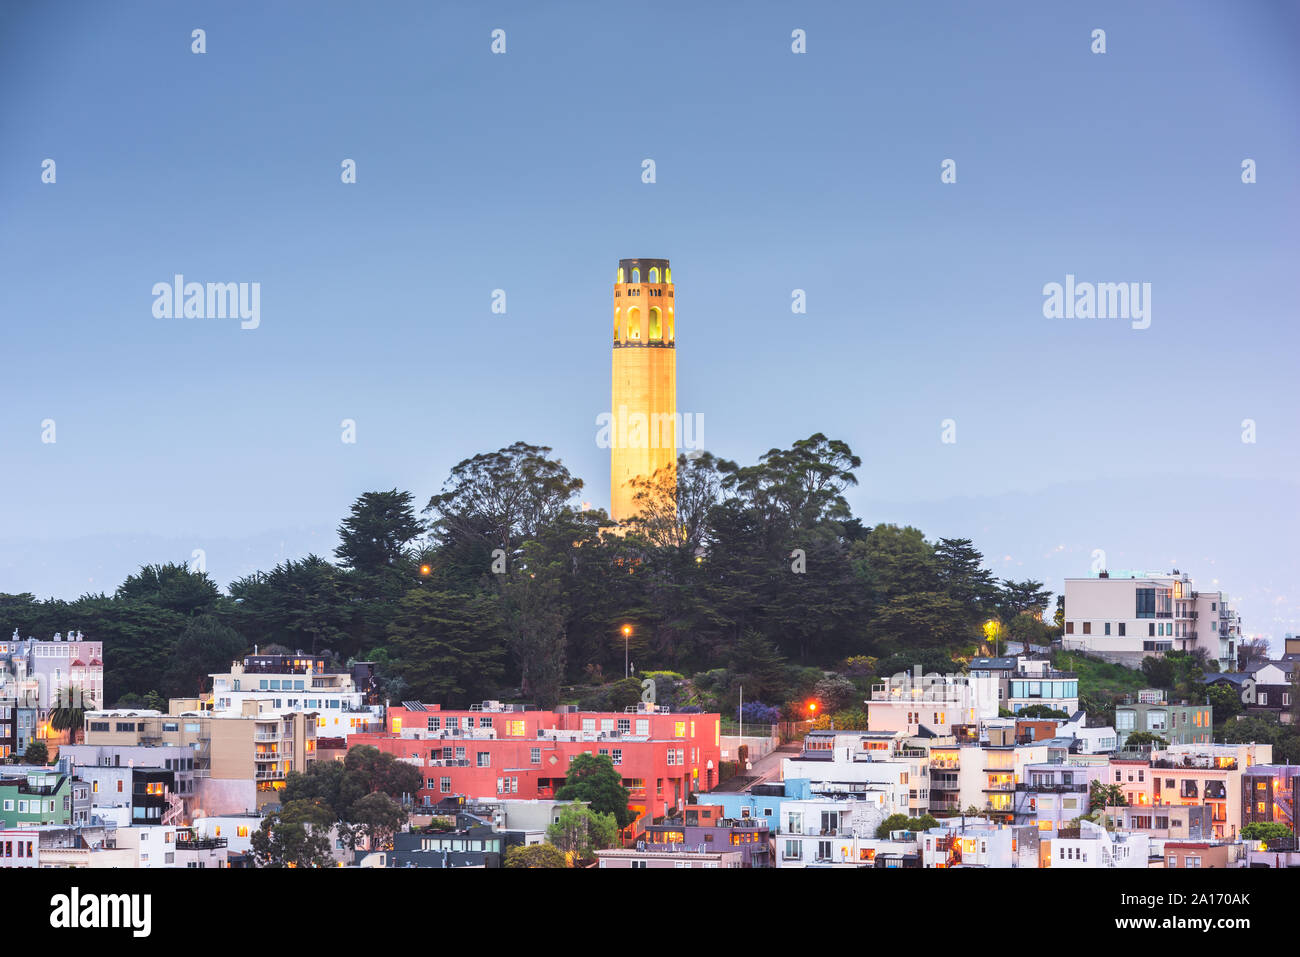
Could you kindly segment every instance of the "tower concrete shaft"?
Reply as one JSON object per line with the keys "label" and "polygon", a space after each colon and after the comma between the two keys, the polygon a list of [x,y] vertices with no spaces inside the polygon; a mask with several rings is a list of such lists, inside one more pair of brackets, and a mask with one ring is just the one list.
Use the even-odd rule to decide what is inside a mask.
{"label": "tower concrete shaft", "polygon": [[622,259],[619,264],[614,291],[614,334],[612,364],[611,490],[611,517],[620,523],[635,517],[644,507],[635,501],[634,479],[665,479],[664,489],[675,497],[675,476],[679,422],[676,408],[674,287],[668,259]]}

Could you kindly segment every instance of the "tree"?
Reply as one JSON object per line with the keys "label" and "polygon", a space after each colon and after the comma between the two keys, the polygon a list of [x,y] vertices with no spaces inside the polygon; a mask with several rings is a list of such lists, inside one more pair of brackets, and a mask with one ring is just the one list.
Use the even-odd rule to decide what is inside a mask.
{"label": "tree", "polygon": [[814,691],[814,695],[821,704],[823,712],[833,712],[841,710],[851,704],[861,704],[861,695],[855,685],[846,678],[838,675],[825,676],[817,682]]}
{"label": "tree", "polygon": [[1243,839],[1268,842],[1288,839],[1294,836],[1290,827],[1281,822],[1252,822],[1242,826],[1240,834]]}
{"label": "tree", "polygon": [[576,755],[570,763],[564,785],[555,794],[556,800],[577,801],[585,802],[593,812],[613,815],[619,828],[625,828],[633,821],[632,813],[628,806],[629,792],[623,785],[621,776],[615,768],[609,755],[595,755],[585,753]]}
{"label": "tree", "polygon": [[565,622],[568,612],[562,580],[563,568],[560,562],[549,560],[541,543],[530,542],[522,549],[523,559],[514,571],[507,571],[502,591],[508,645],[519,669],[523,694],[533,698],[540,707],[549,708],[557,704],[564,675],[567,645]]}
{"label": "tree", "polygon": [[144,602],[187,616],[211,610],[220,599],[220,589],[204,571],[192,570],[189,566],[179,563],[144,565],[137,574],[129,575],[116,592],[116,597],[123,600]]}
{"label": "tree", "polygon": [[360,837],[366,837],[368,848],[373,851],[390,847],[393,836],[409,821],[409,816],[401,804],[382,791],[374,791],[354,801],[348,812],[348,820],[340,829],[351,847],[355,847]]}
{"label": "tree", "polygon": [[1089,810],[1095,811],[1110,807],[1127,806],[1127,800],[1121,786],[1117,784],[1105,784],[1095,779],[1090,782]]}
{"label": "tree", "polygon": [[1222,723],[1242,713],[1244,708],[1238,688],[1226,681],[1220,681],[1209,685],[1206,689],[1206,695],[1212,710],[1212,717],[1215,722]]}
{"label": "tree", "polygon": [[280,813],[268,815],[251,837],[250,842],[259,867],[276,868],[311,867],[332,867],[335,863],[331,855],[329,832],[332,822],[328,809],[311,803],[298,801],[286,804]]}
{"label": "tree", "polygon": [[568,864],[564,853],[550,842],[525,846],[513,846],[507,849],[504,867],[509,868],[566,868]]}
{"label": "tree", "polygon": [[1032,619],[1041,621],[1052,595],[1051,591],[1045,588],[1044,583],[1030,579],[1019,582],[1008,579],[1001,580],[997,601],[1003,615],[1009,622],[1021,615],[1027,615]]}
{"label": "tree", "polygon": [[539,537],[542,530],[569,508],[568,503],[583,487],[582,481],[572,476],[560,461],[547,458],[552,450],[548,447],[517,442],[495,452],[479,454],[454,466],[440,493],[431,497],[424,511],[433,517],[432,529],[443,543],[475,543],[487,549],[501,548],[511,557],[519,542]]}
{"label": "tree", "polygon": [[1023,718],[1064,720],[1071,717],[1066,711],[1055,709],[1047,705],[1030,705],[1022,708],[1015,716]]}
{"label": "tree", "polygon": [[1142,672],[1153,688],[1172,689],[1175,681],[1175,675],[1173,663],[1168,656],[1159,657],[1147,656],[1142,659],[1140,667]]}
{"label": "tree", "polygon": [[1163,737],[1147,731],[1136,731],[1128,735],[1125,741],[1125,748],[1136,748],[1148,746],[1156,748],[1165,748],[1169,742]]}
{"label": "tree", "polygon": [[[230,594],[237,602],[236,623],[242,633],[261,635],[263,644],[269,642],[283,643],[291,655],[297,648],[310,648],[313,654],[324,647],[349,654],[356,647],[351,635],[353,620],[360,606],[351,593],[347,578],[339,569],[320,556],[311,554],[300,560],[288,560],[275,566],[269,573],[257,572],[230,583]],[[263,653],[270,653],[270,649],[264,646]]]}
{"label": "tree", "polygon": [[164,687],[170,695],[181,697],[193,697],[201,695],[206,687],[208,675],[223,672],[248,649],[248,644],[238,632],[224,624],[213,615],[204,614],[193,618],[188,622],[172,650],[162,679]]}
{"label": "tree", "polygon": [[395,488],[389,491],[364,493],[352,505],[349,515],[338,528],[340,543],[334,555],[344,566],[367,575],[380,576],[399,570],[408,544],[423,532],[423,526],[415,515],[410,492],[400,492]]}
{"label": "tree", "polygon": [[460,594],[414,587],[404,595],[394,610],[386,639],[386,647],[394,659],[393,670],[405,683],[408,692],[421,699],[463,705],[490,697],[502,672],[500,647],[505,634],[499,601],[489,594]]}
{"label": "tree", "polygon": [[562,809],[557,820],[547,828],[547,841],[564,853],[566,860],[572,862],[592,859],[595,850],[612,847],[617,840],[619,827],[613,814],[596,812],[580,804],[574,804]]}
{"label": "tree", "polygon": [[880,839],[887,839],[893,831],[908,831],[919,832],[940,826],[938,820],[928,813],[918,817],[910,817],[901,813],[893,813],[878,825],[876,836]]}
{"label": "tree", "polygon": [[34,740],[29,743],[24,754],[24,762],[29,765],[47,765],[49,762],[49,755],[47,746],[45,742],[40,740]]}

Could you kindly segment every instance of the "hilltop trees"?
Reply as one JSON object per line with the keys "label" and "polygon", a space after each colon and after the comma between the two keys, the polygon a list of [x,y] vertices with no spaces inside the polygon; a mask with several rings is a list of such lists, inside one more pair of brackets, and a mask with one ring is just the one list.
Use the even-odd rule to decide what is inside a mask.
{"label": "hilltop trees", "polygon": [[0,615],[29,635],[79,628],[105,645],[107,700],[143,701],[148,695],[199,695],[212,674],[256,644],[374,662],[383,692],[461,705],[488,698],[522,699],[546,708],[569,699],[635,700],[635,688],[575,690],[573,684],[623,674],[624,638],[637,671],[665,669],[697,677],[674,685],[684,704],[734,708],[742,683],[747,697],[779,705],[812,693],[822,671],[842,661],[945,662],[949,668],[979,648],[982,624],[997,615],[1013,636],[1042,641],[1048,628],[1039,619],[1051,598],[1040,581],[996,580],[972,541],[962,538],[927,539],[919,528],[867,524],[853,516],[845,495],[856,483],[861,460],[843,440],[817,433],[742,464],[697,452],[639,483],[641,515],[613,535],[605,512],[575,506],[584,484],[545,446],[520,442],[462,459],[419,513],[415,493],[395,488],[358,495],[340,522],[332,560],[312,553],[237,578],[225,597],[206,575],[179,564],[145,565],[110,596],[89,594],[73,602],[40,602],[30,595],[0,595]]}

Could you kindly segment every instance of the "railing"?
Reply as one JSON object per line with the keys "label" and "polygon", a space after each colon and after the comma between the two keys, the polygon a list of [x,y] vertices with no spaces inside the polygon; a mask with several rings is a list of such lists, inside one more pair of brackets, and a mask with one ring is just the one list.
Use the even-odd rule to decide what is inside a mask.
{"label": "railing", "polygon": [[254,735],[254,741],[277,741],[283,738],[283,734],[280,732],[268,733],[264,732],[259,732]]}
{"label": "railing", "polygon": [[277,761],[282,759],[285,755],[278,752],[255,752],[255,761]]}
{"label": "railing", "polygon": [[1033,784],[1029,785],[1021,785],[1020,790],[1031,793],[1060,793],[1083,792],[1088,790],[1087,784]]}
{"label": "railing", "polygon": [[198,838],[190,840],[177,840],[174,845],[177,850],[194,851],[218,849],[228,846],[228,840],[225,838]]}

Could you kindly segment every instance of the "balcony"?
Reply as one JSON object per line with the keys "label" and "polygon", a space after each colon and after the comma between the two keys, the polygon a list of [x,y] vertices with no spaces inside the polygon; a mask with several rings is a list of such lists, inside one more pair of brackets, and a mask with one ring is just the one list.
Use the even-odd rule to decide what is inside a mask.
{"label": "balcony", "polygon": [[1019,789],[1027,793],[1071,793],[1088,791],[1087,785],[1083,783],[1075,784],[1051,783],[1053,784],[1039,784],[1021,785]]}
{"label": "balcony", "polygon": [[174,845],[177,851],[197,851],[217,849],[227,847],[228,842],[227,838],[217,838],[198,838],[190,840],[178,840]]}
{"label": "balcony", "polygon": [[283,780],[285,777],[285,772],[278,770],[264,770],[260,769],[255,772],[255,781],[262,781]]}
{"label": "balcony", "polygon": [[280,732],[259,732],[254,735],[254,740],[260,742],[273,742],[281,740],[284,735]]}
{"label": "balcony", "polygon": [[254,756],[256,761],[278,761],[286,757],[286,754],[277,752],[256,752]]}

